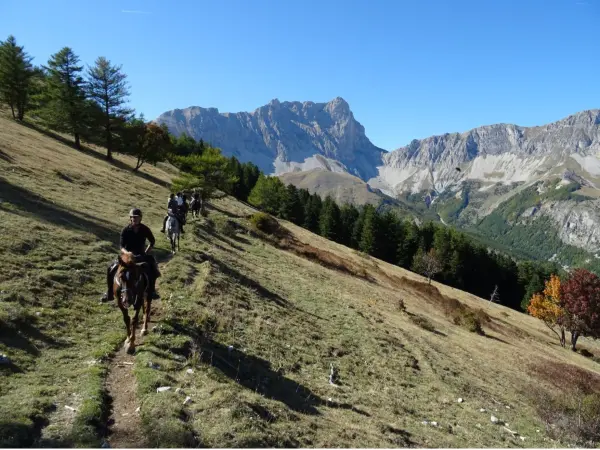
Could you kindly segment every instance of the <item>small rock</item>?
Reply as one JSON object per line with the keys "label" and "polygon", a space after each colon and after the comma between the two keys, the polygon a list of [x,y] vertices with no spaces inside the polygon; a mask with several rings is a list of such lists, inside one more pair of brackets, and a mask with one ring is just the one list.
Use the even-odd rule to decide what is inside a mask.
{"label": "small rock", "polygon": [[141,408],[142,407],[138,406],[135,411],[137,413],[139,413],[141,409]]}
{"label": "small rock", "polygon": [[480,411],[480,412],[485,413],[486,411],[486,409],[485,408],[481,408]]}
{"label": "small rock", "polygon": [[177,389],[176,387],[175,393],[183,395],[185,395],[185,393],[182,388],[178,387]]}
{"label": "small rock", "polygon": [[423,423],[422,424],[424,425],[428,425],[430,423],[426,420],[421,422]]}
{"label": "small rock", "polygon": [[65,405],[65,409],[67,409],[74,412],[77,411],[75,408],[71,407],[72,406]]}
{"label": "small rock", "polygon": [[540,430],[538,429],[536,429],[536,433],[540,433]]}
{"label": "small rock", "polygon": [[525,441],[525,437],[523,436],[519,436],[519,438],[523,441]]}
{"label": "small rock", "polygon": [[169,390],[172,388],[169,386],[165,386],[157,388],[157,393],[164,392]]}
{"label": "small rock", "polygon": [[192,374],[194,373],[193,369],[189,368],[190,369],[187,369],[186,373],[188,374]]}
{"label": "small rock", "polygon": [[185,401],[184,399],[183,405],[186,405],[192,402],[192,401],[191,397],[187,396],[186,395]]}
{"label": "small rock", "polygon": [[233,345],[229,345],[228,348],[228,352],[232,352],[234,348]]}
{"label": "small rock", "polygon": [[499,423],[499,419],[496,417],[492,415],[490,421],[491,419],[491,422],[496,424]]}
{"label": "small rock", "polygon": [[148,362],[148,366],[153,369],[159,369],[160,367],[160,365],[158,364],[156,364],[152,362]]}
{"label": "small rock", "polygon": [[39,311],[34,314],[39,317],[40,315],[41,317],[41,311],[40,313]]}
{"label": "small rock", "polygon": [[510,409],[512,408],[508,405],[506,405],[506,409]]}
{"label": "small rock", "polygon": [[123,418],[124,417],[129,415],[129,413],[122,413]]}
{"label": "small rock", "polygon": [[439,424],[435,421],[432,421],[431,424],[431,426],[437,427],[438,425]]}
{"label": "small rock", "polygon": [[462,403],[464,400],[462,398],[458,398],[457,402],[460,403]]}

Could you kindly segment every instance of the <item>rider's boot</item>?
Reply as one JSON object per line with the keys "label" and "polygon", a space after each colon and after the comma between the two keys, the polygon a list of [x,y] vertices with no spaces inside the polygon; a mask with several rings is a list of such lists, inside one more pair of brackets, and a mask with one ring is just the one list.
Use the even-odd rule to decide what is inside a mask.
{"label": "rider's boot", "polygon": [[114,278],[118,264],[114,263],[109,266],[107,273],[107,279],[106,277],[107,285],[107,290],[101,298],[101,302],[105,302],[114,300],[113,283]]}
{"label": "rider's boot", "polygon": [[160,295],[157,293],[156,288],[156,277],[152,276],[150,281],[149,292],[149,298],[153,300],[160,299]]}
{"label": "rider's boot", "polygon": [[167,214],[163,220],[163,224],[161,229],[160,232],[163,233],[165,232],[166,222],[168,218],[168,216]]}

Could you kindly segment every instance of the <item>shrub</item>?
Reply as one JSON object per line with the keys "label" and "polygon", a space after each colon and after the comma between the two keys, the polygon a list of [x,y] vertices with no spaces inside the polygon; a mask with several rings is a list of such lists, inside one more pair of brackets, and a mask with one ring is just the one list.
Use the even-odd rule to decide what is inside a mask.
{"label": "shrub", "polygon": [[398,299],[397,302],[397,309],[402,312],[406,312],[406,308],[405,303],[403,299]]}
{"label": "shrub", "polygon": [[600,393],[583,394],[580,390],[577,394],[565,394],[549,398],[547,393],[537,393],[536,404],[538,414],[545,424],[548,433],[551,438],[563,441],[569,441],[577,446],[586,447],[596,447],[600,442]]}
{"label": "shrub", "polygon": [[217,227],[220,233],[228,237],[235,237],[237,232],[238,226],[236,223],[229,219],[222,221],[217,222]]}
{"label": "shrub", "polygon": [[251,224],[255,229],[267,234],[271,235],[275,234],[280,230],[280,226],[277,220],[268,214],[260,212],[257,212],[250,217],[249,220]]}
{"label": "shrub", "polygon": [[422,316],[418,315],[410,315],[410,320],[416,325],[428,331],[433,332],[435,331],[435,328],[433,324],[426,318]]}

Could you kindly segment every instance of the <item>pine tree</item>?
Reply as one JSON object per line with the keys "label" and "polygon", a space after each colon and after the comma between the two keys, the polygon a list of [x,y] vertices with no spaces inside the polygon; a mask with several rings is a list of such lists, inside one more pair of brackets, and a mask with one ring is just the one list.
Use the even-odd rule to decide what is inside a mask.
{"label": "pine tree", "polygon": [[254,206],[270,214],[275,215],[279,213],[282,203],[283,192],[285,191],[285,187],[279,178],[268,176],[261,174],[256,184],[248,197],[248,202]]}
{"label": "pine tree", "polygon": [[319,219],[319,232],[321,236],[331,240],[338,241],[341,237],[340,228],[341,224],[340,213],[340,209],[331,196],[327,196],[322,207]]}
{"label": "pine tree", "polygon": [[322,206],[322,202],[320,197],[316,193],[311,195],[306,203],[305,209],[304,220],[304,227],[309,230],[313,232],[318,233],[319,229],[319,220]]}
{"label": "pine tree", "polygon": [[85,88],[85,83],[81,75],[83,67],[79,65],[79,59],[69,47],[65,47],[57,53],[51,56],[45,68],[47,72],[46,85],[42,97],[42,103],[39,115],[48,127],[61,132],[71,133],[75,140],[75,147],[81,149],[80,138],[88,132],[90,123],[90,104],[86,101]]}
{"label": "pine tree", "polygon": [[381,227],[379,235],[377,237],[377,247],[379,250],[377,256],[383,260],[392,264],[396,262],[397,249],[400,241],[400,224],[397,215],[391,211],[386,211],[380,218]]}
{"label": "pine tree", "polygon": [[[261,174],[257,166],[252,163],[248,162],[243,164],[242,175],[242,180],[243,190],[241,200],[248,201],[248,197],[250,193],[255,186]],[[201,139],[201,143],[203,144]]]}
{"label": "pine tree", "polygon": [[32,78],[36,73],[31,64],[32,58],[24,51],[24,47],[17,45],[15,37],[11,35],[5,42],[0,42],[0,102],[7,104],[10,108],[12,113],[13,119],[23,121],[28,105]]}
{"label": "pine tree", "polygon": [[304,210],[301,204],[297,188],[291,184],[287,184],[281,211],[281,217],[298,225],[302,225],[304,221]]}
{"label": "pine tree", "polygon": [[397,259],[400,266],[408,269],[412,265],[413,258],[419,247],[420,235],[420,231],[417,225],[411,220],[403,222],[401,231],[403,238],[398,247],[398,252]]}
{"label": "pine tree", "polygon": [[372,255],[376,254],[379,250],[378,245],[378,236],[380,232],[380,220],[375,208],[371,205],[366,205],[365,210],[363,226],[359,245],[359,249],[363,252]]}
{"label": "pine tree", "polygon": [[359,216],[359,212],[355,206],[351,204],[344,204],[340,211],[340,238],[339,242],[344,245],[351,246],[353,228]]}
{"label": "pine tree", "polygon": [[242,198],[244,189],[243,186],[243,170],[241,165],[239,161],[235,157],[231,157],[229,161],[228,167],[228,171],[235,177],[236,181],[232,185],[228,193],[234,196],[235,198],[240,199]]}
{"label": "pine tree", "polygon": [[104,57],[98,57],[93,67],[88,68],[86,89],[88,97],[98,105],[102,112],[101,126],[103,130],[104,140],[107,149],[106,160],[112,160],[114,134],[119,132],[117,124],[123,124],[132,113],[131,109],[125,107],[129,93],[126,76],[122,71],[122,67],[118,66],[112,65],[110,61]]}
{"label": "pine tree", "polygon": [[351,247],[355,249],[360,249],[360,245],[362,236],[365,219],[366,211],[365,207],[361,208],[357,217],[355,221],[351,232],[350,241]]}

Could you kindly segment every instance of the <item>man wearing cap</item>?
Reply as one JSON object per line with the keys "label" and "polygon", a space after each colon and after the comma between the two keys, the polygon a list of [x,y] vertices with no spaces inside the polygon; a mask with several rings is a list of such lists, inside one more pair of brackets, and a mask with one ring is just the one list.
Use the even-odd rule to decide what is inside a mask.
{"label": "man wearing cap", "polygon": [[[142,213],[139,208],[135,208],[130,211],[130,223],[122,229],[120,236],[120,247],[121,251],[125,250],[134,254],[138,262],[147,262],[150,267],[148,271],[149,283],[149,295],[151,299],[156,299],[160,298],[155,288],[156,279],[160,276],[155,258],[149,254],[155,243],[155,239],[150,229],[145,225],[141,223],[142,217]],[[107,278],[107,291],[100,300],[103,301],[109,301],[114,299],[113,288],[113,280],[118,266],[118,262],[114,262],[108,267]],[[147,239],[150,244],[145,248]]]}

